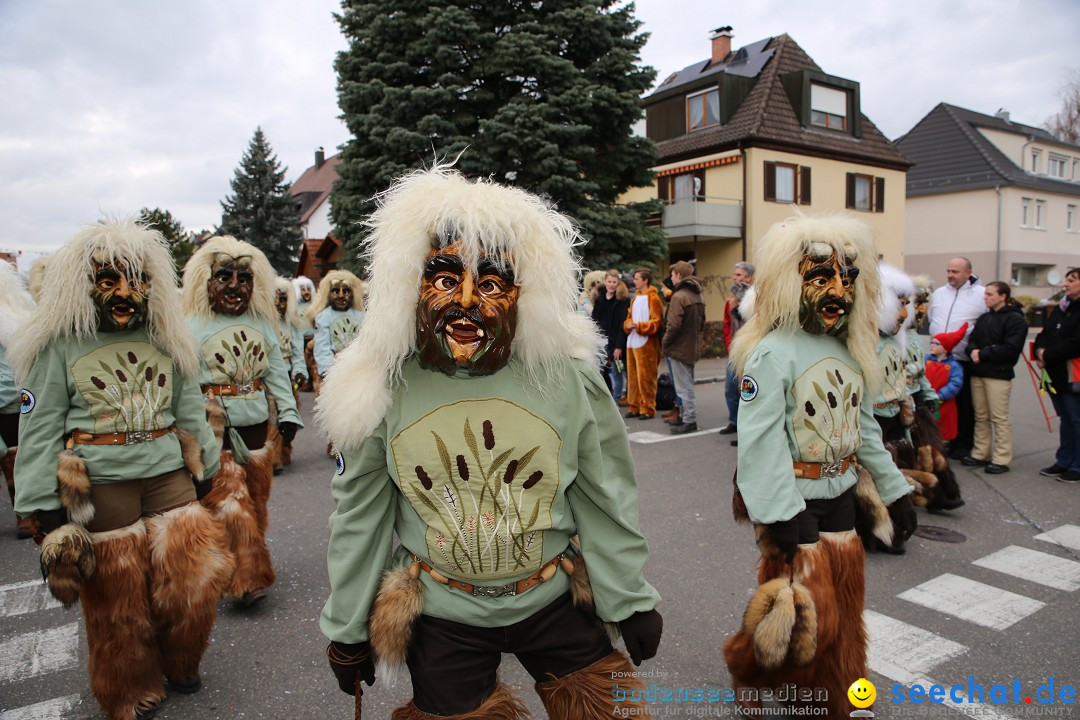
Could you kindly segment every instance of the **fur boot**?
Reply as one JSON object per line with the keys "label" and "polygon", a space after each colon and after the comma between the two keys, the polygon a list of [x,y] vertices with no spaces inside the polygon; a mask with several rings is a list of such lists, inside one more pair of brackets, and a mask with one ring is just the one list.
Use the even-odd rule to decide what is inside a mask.
{"label": "fur boot", "polygon": [[145,520],[149,540],[151,605],[163,672],[171,681],[198,677],[200,660],[207,646],[211,629],[216,618],[216,606],[234,570],[235,562],[227,548],[224,530],[215,522],[206,509],[197,503],[193,503]]}
{"label": "fur boot", "polygon": [[42,542],[40,550],[40,562],[42,573],[48,585],[51,594],[67,608],[78,601],[82,583],[92,577],[96,569],[96,559],[91,536],[83,526],[73,523],[67,523],[46,536]]}
{"label": "fur boot", "polygon": [[529,716],[528,710],[524,704],[514,696],[509,687],[499,681],[494,691],[483,703],[480,707],[470,712],[451,716],[435,715],[419,710],[412,701],[405,705],[394,710],[391,715],[391,720],[528,720]]}
{"label": "fur boot", "polygon": [[[262,449],[250,451],[249,461],[243,468],[245,475],[244,479],[253,502],[260,535],[264,535],[268,526],[268,502],[271,494],[274,470],[275,448],[270,445],[268,436],[268,442]],[[274,433],[280,442],[280,437],[275,428]]]}
{"label": "fur boot", "polygon": [[[642,692],[644,683],[634,674],[636,670],[624,653],[618,651],[612,653],[588,666],[563,677],[535,684],[535,688],[551,720],[600,720],[629,712],[638,715],[646,715],[646,707]],[[616,693],[622,693],[622,699],[615,701]],[[617,690],[612,678],[619,678]]]}
{"label": "fur boot", "polygon": [[146,710],[161,702],[165,697],[160,660],[152,622],[147,580],[149,572],[146,528],[141,520],[132,525],[116,530],[92,534],[98,569],[82,586],[81,601],[86,630],[89,655],[89,676],[91,693],[110,720],[135,720],[136,709]]}
{"label": "fur boot", "polygon": [[404,664],[411,641],[414,626],[423,609],[423,588],[418,576],[420,569],[419,564],[413,564],[412,569],[396,568],[384,573],[373,607],[369,623],[371,646],[381,667],[391,673]]}
{"label": "fur boot", "polygon": [[[245,593],[263,589],[272,585],[276,577],[260,525],[256,506],[245,477],[258,463],[264,476],[273,474],[265,450],[251,453],[252,461],[246,466],[240,466],[235,462],[231,451],[223,451],[221,455],[221,469],[214,479],[212,490],[200,501],[224,527],[229,549],[235,558],[236,566],[232,576],[225,590],[226,595],[240,597]],[[261,464],[255,461],[256,456],[261,456]]]}
{"label": "fur boot", "polygon": [[[2,471],[5,477],[10,498],[13,507],[15,502],[15,492],[14,467],[17,448],[11,446],[0,460],[0,471]],[[35,532],[33,520],[26,518],[26,519],[16,516],[16,531],[18,539],[27,539],[33,536]]]}

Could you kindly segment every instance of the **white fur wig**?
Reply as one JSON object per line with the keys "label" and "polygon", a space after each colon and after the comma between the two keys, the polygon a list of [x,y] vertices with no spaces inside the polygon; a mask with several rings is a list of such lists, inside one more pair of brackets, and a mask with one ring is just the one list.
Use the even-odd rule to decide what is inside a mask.
{"label": "white fur wig", "polygon": [[752,315],[736,336],[732,349],[732,357],[740,374],[754,348],[766,335],[775,330],[793,333],[800,327],[799,313],[803,279],[799,271],[799,264],[815,245],[825,244],[860,271],[855,283],[855,299],[847,327],[847,347],[861,368],[868,391],[876,392],[883,375],[876,356],[878,313],[881,289],[875,249],[868,226],[850,216],[835,214],[811,217],[800,215],[773,225],[762,239],[754,262],[756,266]]}
{"label": "white fur wig", "polygon": [[880,333],[884,335],[894,335],[893,330],[896,325],[896,318],[901,308],[901,297],[906,298],[908,314],[906,320],[896,333],[898,340],[903,347],[906,343],[906,330],[914,321],[914,308],[915,286],[911,278],[900,270],[888,264],[881,262],[879,266],[882,289],[879,309],[878,328]]}
{"label": "white fur wig", "polygon": [[41,288],[44,277],[45,270],[50,255],[42,255],[33,262],[30,268],[27,281],[29,294],[36,303],[39,300],[41,292]]}
{"label": "white fur wig", "polygon": [[296,328],[300,328],[300,322],[296,312],[297,302],[296,295],[293,290],[293,283],[287,278],[278,276],[274,281],[275,293],[285,293],[287,298],[286,312],[284,319],[288,326]]}
{"label": "white fur wig", "polygon": [[121,262],[134,275],[145,274],[149,285],[146,328],[153,342],[171,356],[179,373],[190,378],[198,377],[199,365],[195,342],[182,315],[174,263],[164,239],[159,232],[149,229],[132,218],[118,219],[110,218],[87,226],[59,250],[50,256],[46,264],[38,306],[13,345],[11,364],[17,379],[24,378],[39,353],[49,343],[59,338],[86,339],[97,336],[99,310],[93,299],[95,263]]}
{"label": "white fur wig", "polygon": [[929,296],[933,292],[934,288],[931,278],[928,275],[922,274],[921,275],[911,276],[911,280],[915,289],[917,295],[925,295]]}
{"label": "white fur wig", "polygon": [[318,290],[307,313],[313,321],[317,314],[330,305],[330,291],[333,284],[344,280],[352,289],[354,300],[353,308],[359,311],[364,311],[364,293],[367,286],[356,275],[349,271],[340,269],[330,270],[320,282]]}
{"label": "white fur wig", "polygon": [[294,289],[297,302],[299,302],[301,298],[301,292],[304,288],[308,289],[313,297],[315,293],[315,285],[311,279],[302,275],[292,279],[292,285]]}
{"label": "white fur wig", "polygon": [[184,269],[182,294],[184,313],[189,317],[209,320],[215,315],[209,304],[208,283],[212,275],[215,256],[220,253],[234,258],[252,256],[250,268],[253,273],[253,289],[248,310],[251,315],[275,322],[278,316],[274,301],[274,285],[276,274],[262,251],[250,244],[229,236],[216,236],[209,239],[190,259]]}
{"label": "white fur wig", "polygon": [[417,310],[421,278],[429,253],[442,237],[458,241],[465,266],[475,268],[482,253],[505,259],[513,270],[519,294],[516,306],[517,326],[511,353],[523,365],[522,381],[542,391],[569,358],[595,359],[604,343],[592,320],[576,313],[580,268],[573,249],[583,241],[571,220],[534,195],[484,180],[469,181],[445,165],[407,175],[378,197],[379,206],[367,221],[368,294],[366,319],[354,341],[338,357],[324,383],[316,408],[317,418],[340,450],[354,449],[372,432],[390,406],[392,389],[402,365],[416,349]]}
{"label": "white fur wig", "polygon": [[28,291],[24,289],[22,280],[13,264],[6,262],[0,262],[0,345],[5,349],[9,347],[21,325],[30,317],[34,309],[34,302]]}

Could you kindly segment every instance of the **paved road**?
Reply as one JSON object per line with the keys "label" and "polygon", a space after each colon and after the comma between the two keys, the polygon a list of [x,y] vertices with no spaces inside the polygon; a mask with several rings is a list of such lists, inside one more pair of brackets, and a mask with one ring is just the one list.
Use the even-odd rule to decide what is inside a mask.
{"label": "paved road", "polygon": [[[950,517],[920,514],[920,522],[961,534],[959,544],[914,537],[905,557],[870,556],[867,563],[867,619],[872,638],[870,679],[878,688],[877,717],[900,717],[903,709],[888,702],[894,683],[967,684],[969,674],[989,692],[993,684],[1021,680],[1021,701],[1053,678],[1056,693],[1065,685],[1080,686],[1080,488],[1038,476],[1037,468],[1050,464],[1057,437],[1048,433],[1026,373],[1017,378],[1013,400],[1017,455],[1011,473],[995,476],[957,466],[967,506]],[[725,637],[736,629],[754,583],[755,550],[751,531],[730,519],[731,477],[738,451],[714,431],[726,422],[721,383],[698,385],[700,434],[673,439],[659,420],[627,420],[639,477],[642,525],[654,551],[647,575],[664,596],[665,635],[658,658],[643,667],[652,674],[646,681],[670,687],[725,687],[731,683],[719,652]],[[317,618],[327,592],[324,562],[332,461],[324,456],[325,440],[310,424],[299,436],[293,469],[275,480],[268,537],[279,577],[268,601],[252,611],[241,611],[225,600],[203,666],[204,689],[195,696],[170,696],[157,716],[164,720],[233,718],[304,719],[351,717],[351,699],[339,693],[326,666]],[[0,511],[0,720],[100,718],[86,689],[86,653],[78,610],[66,611],[51,603],[39,580],[34,545],[14,539],[13,516]],[[408,679],[381,678],[364,698],[368,718],[384,718],[410,695]],[[932,706],[944,716],[1005,717],[1032,708],[986,705]],[[663,718],[730,714],[730,705],[656,704],[654,714]],[[512,657],[504,661],[503,679],[521,690],[537,718],[544,716],[531,690],[532,682]],[[722,375],[723,361],[705,361],[698,367],[698,379]],[[310,417],[311,395],[304,396],[306,418]],[[1056,705],[1059,712],[1077,707]]]}

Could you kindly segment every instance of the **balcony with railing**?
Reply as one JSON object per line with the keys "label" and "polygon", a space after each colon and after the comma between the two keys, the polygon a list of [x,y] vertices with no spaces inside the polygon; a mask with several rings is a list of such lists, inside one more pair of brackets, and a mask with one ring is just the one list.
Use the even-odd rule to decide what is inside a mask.
{"label": "balcony with railing", "polygon": [[733,239],[742,237],[742,208],[741,201],[737,199],[702,195],[695,195],[667,203],[661,213],[655,214],[646,221],[652,227],[662,227],[665,231],[669,241],[690,240]]}

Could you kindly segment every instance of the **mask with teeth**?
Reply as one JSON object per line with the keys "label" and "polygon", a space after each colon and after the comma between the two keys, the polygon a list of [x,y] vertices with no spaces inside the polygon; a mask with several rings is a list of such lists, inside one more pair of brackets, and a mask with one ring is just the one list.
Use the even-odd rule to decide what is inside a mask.
{"label": "mask with teeth", "polygon": [[92,293],[93,299],[98,308],[100,330],[106,332],[133,330],[143,325],[147,316],[148,284],[145,275],[134,276],[123,262],[117,261],[112,263],[95,263],[94,282]]}
{"label": "mask with teeth", "polygon": [[251,256],[232,257],[224,253],[219,253],[214,257],[211,277],[208,282],[208,292],[211,309],[216,313],[234,316],[242,315],[248,309],[253,291],[254,275],[251,265]]}
{"label": "mask with teeth", "polygon": [[451,374],[458,369],[465,369],[475,375],[491,374],[504,366],[509,359],[516,326],[516,303],[519,291],[511,268],[482,254],[475,270],[464,266],[457,242],[431,250],[425,265],[420,289],[417,330],[418,358],[422,366]]}
{"label": "mask with teeth", "polygon": [[808,254],[800,261],[799,270],[802,277],[802,287],[800,309],[800,323],[804,330],[813,334],[841,335],[846,332],[848,321],[855,297],[855,282],[859,270],[852,265],[853,257],[839,258],[831,246],[815,242]]}

